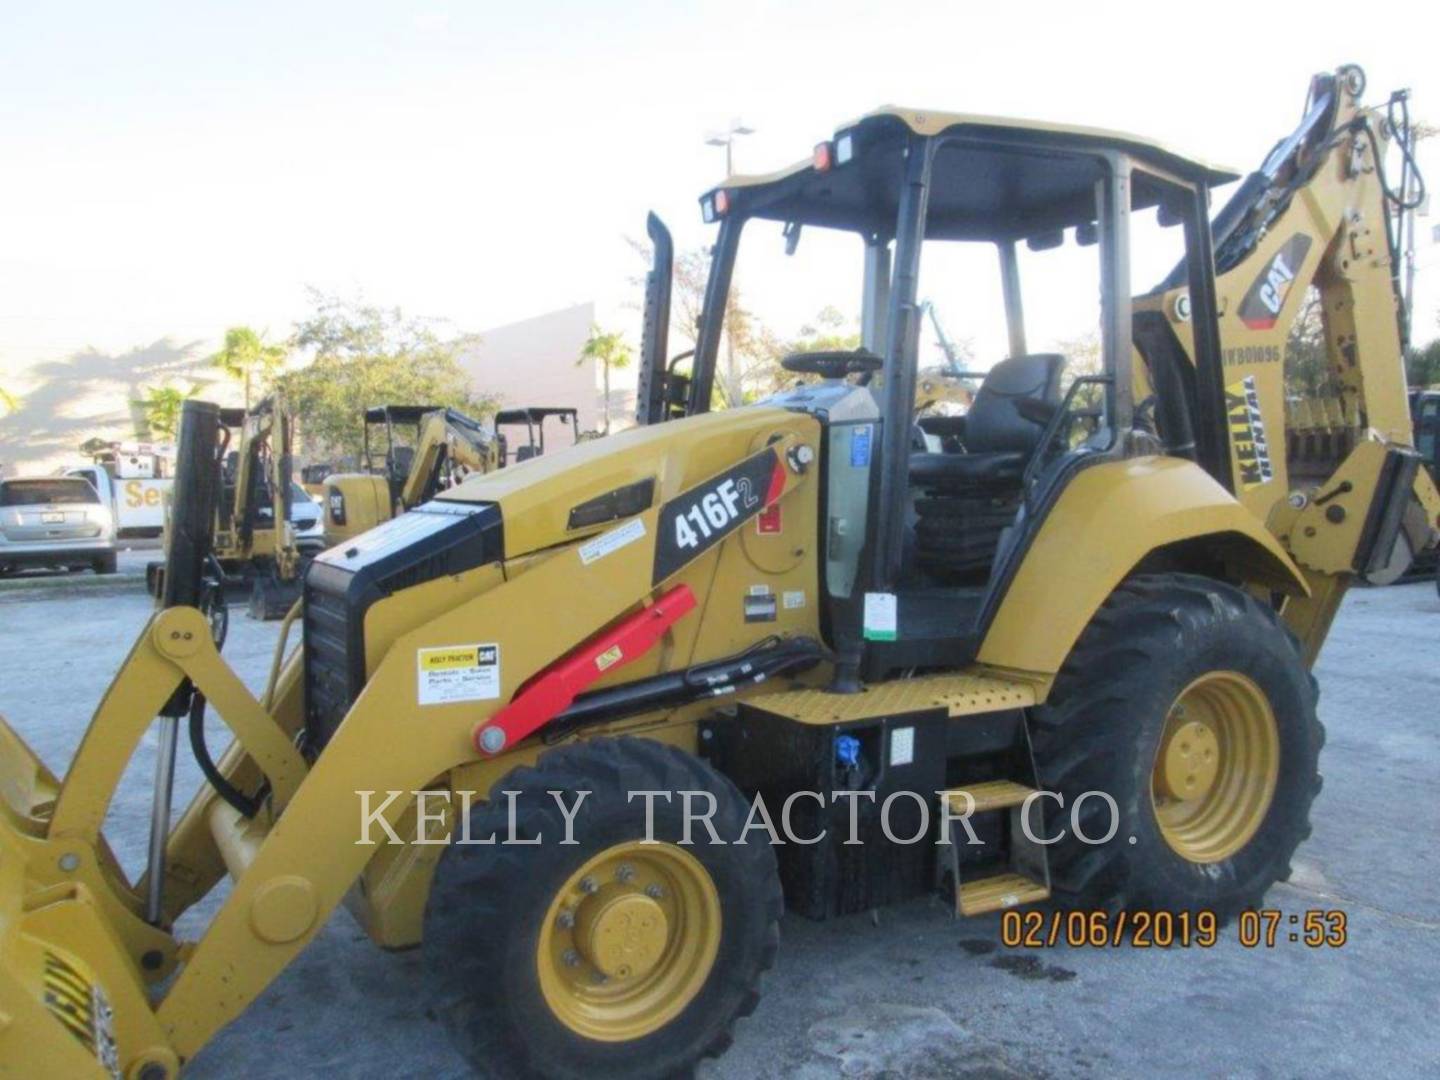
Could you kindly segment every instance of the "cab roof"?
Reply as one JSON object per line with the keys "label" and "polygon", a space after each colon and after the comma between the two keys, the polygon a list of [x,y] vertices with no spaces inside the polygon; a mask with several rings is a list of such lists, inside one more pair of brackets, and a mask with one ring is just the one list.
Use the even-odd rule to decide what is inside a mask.
{"label": "cab roof", "polygon": [[388,420],[393,423],[418,423],[429,413],[437,410],[440,406],[430,405],[406,405],[388,404],[367,408],[365,415],[366,422],[373,424],[382,423]]}
{"label": "cab roof", "polygon": [[[939,112],[896,106],[884,106],[836,129],[832,148],[847,137],[853,151],[850,160],[821,172],[810,159],[769,174],[732,176],[702,197],[702,207],[712,206],[715,191],[724,189],[735,213],[787,222],[882,232],[893,227],[903,178],[901,149],[906,133],[947,138],[936,153],[926,236],[947,239],[1017,239],[1094,219],[1094,183],[1102,174],[1097,152],[1114,151],[1128,154],[1134,162],[1188,183],[1221,184],[1236,180],[1240,174],[1173,151],[1157,141],[1104,129],[971,114]],[[1134,176],[1132,207],[1143,210],[1161,202],[1161,186],[1142,171]]]}
{"label": "cab roof", "polygon": [[495,423],[500,424],[512,424],[540,422],[551,416],[571,417],[578,415],[578,409],[571,407],[552,407],[534,406],[500,410],[495,415]]}

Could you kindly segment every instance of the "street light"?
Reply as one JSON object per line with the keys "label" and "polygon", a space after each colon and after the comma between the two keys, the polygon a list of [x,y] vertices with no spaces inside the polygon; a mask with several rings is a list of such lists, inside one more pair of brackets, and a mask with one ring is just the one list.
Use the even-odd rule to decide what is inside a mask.
{"label": "street light", "polygon": [[707,136],[705,141],[707,145],[725,148],[726,162],[726,176],[733,175],[733,144],[736,137],[755,133],[755,129],[744,124],[737,118],[732,120],[727,131],[723,133],[713,133]]}

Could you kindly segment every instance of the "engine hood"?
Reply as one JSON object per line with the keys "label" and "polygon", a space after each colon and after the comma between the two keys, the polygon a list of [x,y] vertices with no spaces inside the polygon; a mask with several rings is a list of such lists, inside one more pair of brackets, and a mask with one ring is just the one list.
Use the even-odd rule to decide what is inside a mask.
{"label": "engine hood", "polygon": [[626,512],[634,513],[670,498],[763,447],[774,433],[816,423],[812,418],[774,407],[756,406],[724,411],[629,430],[587,442],[487,474],[474,474],[436,501],[499,504],[502,513],[505,557],[510,559],[591,535],[609,526],[615,516],[600,521],[572,523],[572,511],[604,496],[653,480],[651,500]]}

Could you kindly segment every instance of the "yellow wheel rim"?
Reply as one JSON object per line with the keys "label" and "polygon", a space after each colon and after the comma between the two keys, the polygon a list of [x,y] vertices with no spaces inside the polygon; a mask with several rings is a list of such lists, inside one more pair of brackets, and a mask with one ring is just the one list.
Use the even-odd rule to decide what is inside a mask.
{"label": "yellow wheel rim", "polygon": [[1233,671],[1214,671],[1194,680],[1179,694],[1167,715],[1152,772],[1151,801],[1163,837],[1174,852],[1194,863],[1213,863],[1226,859],[1245,846],[1257,832],[1273,801],[1279,770],[1280,753],[1278,730],[1272,708],[1263,691],[1249,677]]}
{"label": "yellow wheel rim", "polygon": [[602,1041],[627,1041],[644,1037],[673,1020],[699,993],[713,967],[720,943],[721,914],[718,893],[708,871],[692,854],[675,845],[629,842],[612,847],[589,859],[566,881],[549,906],[536,948],[539,982],[546,1003],[557,1018],[579,1035]]}

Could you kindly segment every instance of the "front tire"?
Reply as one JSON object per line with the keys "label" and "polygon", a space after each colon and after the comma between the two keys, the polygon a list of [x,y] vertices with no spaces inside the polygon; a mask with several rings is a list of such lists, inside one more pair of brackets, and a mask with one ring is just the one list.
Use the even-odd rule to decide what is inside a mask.
{"label": "front tire", "polygon": [[[1274,611],[1235,587],[1195,575],[1167,574],[1134,577],[1115,591],[1079,639],[1044,706],[1034,713],[1033,744],[1041,787],[1062,797],[1064,807],[1046,799],[1046,839],[1064,831],[1064,838],[1049,847],[1053,895],[1064,907],[1214,912],[1223,919],[1258,904],[1273,882],[1287,878],[1294,849],[1310,834],[1309,809],[1321,785],[1317,758],[1325,736],[1316,715],[1316,688],[1294,639]],[[1095,794],[1073,809],[1085,792],[1104,792],[1114,800],[1115,831],[1108,841],[1093,845],[1075,834],[1074,823],[1091,841],[1104,837],[1112,824],[1108,801]]]}
{"label": "front tire", "polygon": [[[541,844],[451,845],[436,872],[423,929],[428,980],[436,1010],[465,1056],[494,1065],[498,1051],[523,1073],[551,1078],[591,1077],[660,1078],[687,1073],[700,1058],[728,1047],[734,1020],[754,1010],[760,975],[773,964],[783,903],[774,853],[764,842],[737,845],[749,807],[734,784],[688,753],[647,740],[620,738],[572,745],[545,753],[534,768],[520,768],[491,789],[490,802],[471,813],[470,839],[505,838],[509,829],[507,791],[515,792],[515,837],[542,840]],[[683,791],[707,792],[715,798],[714,826],[724,844],[711,843],[704,825],[694,825],[691,845],[683,845]],[[551,792],[561,792],[570,808],[580,790],[591,792],[575,812],[572,845],[563,843],[565,820]],[[654,845],[646,842],[645,799],[627,794],[649,790],[678,793],[654,800]]]}

